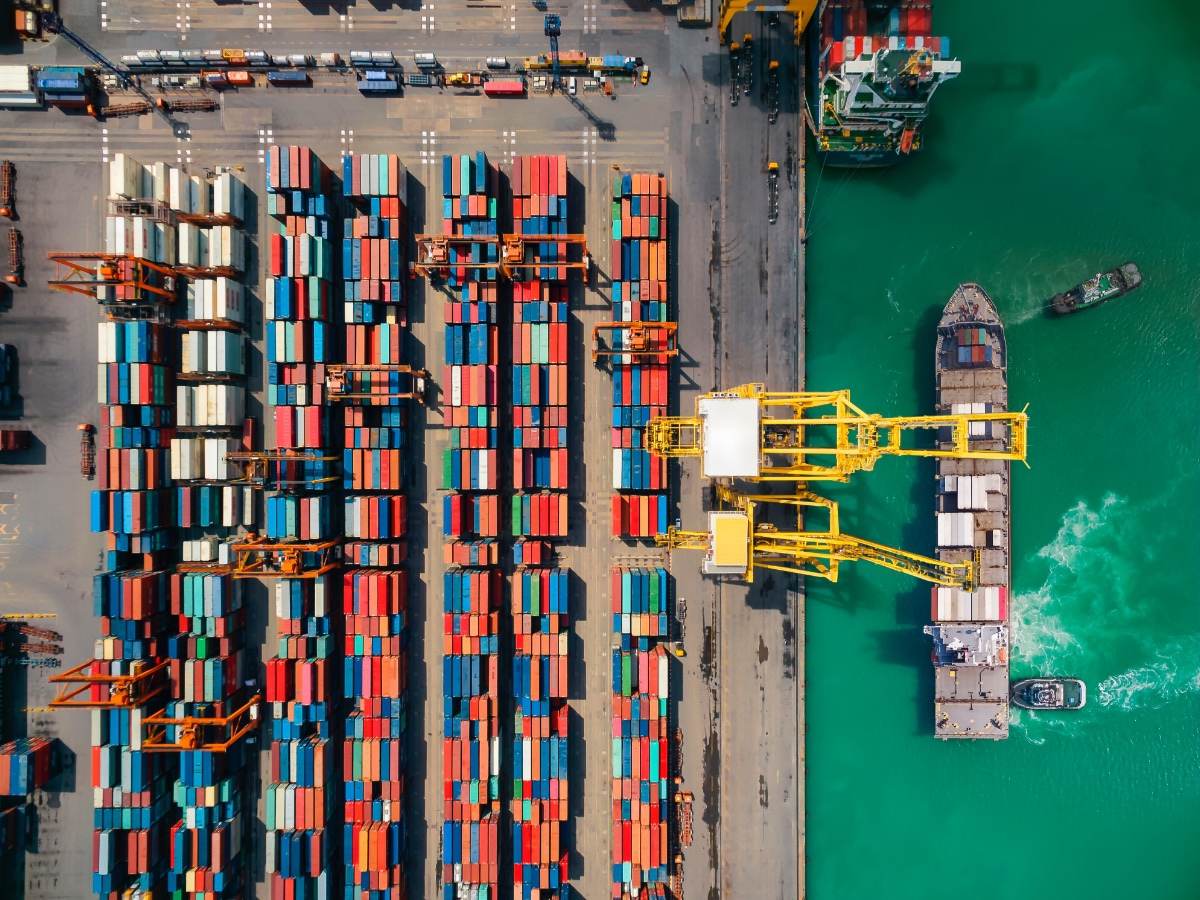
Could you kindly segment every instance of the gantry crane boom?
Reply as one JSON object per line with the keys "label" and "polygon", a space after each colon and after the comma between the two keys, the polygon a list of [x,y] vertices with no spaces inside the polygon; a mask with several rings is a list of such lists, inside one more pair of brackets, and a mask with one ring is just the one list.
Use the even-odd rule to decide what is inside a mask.
{"label": "gantry crane boom", "polygon": [[[736,576],[752,584],[756,569],[762,568],[837,581],[841,562],[864,561],[943,586],[974,590],[979,568],[978,559],[959,562],[942,561],[844,533],[840,529],[837,503],[802,490],[794,495],[742,495],[723,485],[717,488],[718,502],[725,508],[711,513],[708,531],[686,531],[670,526],[666,534],[656,535],[656,542],[670,549],[705,551],[704,573]],[[758,506],[769,503],[788,508],[795,518],[794,530],[782,531],[775,524],[758,521]],[[823,509],[829,518],[826,530],[805,530],[802,521],[805,510]]]}
{"label": "gantry crane boom", "polygon": [[799,44],[801,36],[817,7],[817,0],[721,0],[718,23],[718,34],[722,43],[727,43],[729,36],[729,29],[735,15],[740,12],[783,12],[792,14],[795,18],[794,29],[795,42]]}
{"label": "gantry crane boom", "polygon": [[[814,392],[770,392],[759,382],[698,396],[695,415],[686,417],[654,417],[647,428],[647,444],[652,453],[669,458],[699,457],[705,478],[743,478],[755,481],[846,481],[854,472],[871,470],[882,456],[900,456],[1012,461],[1026,459],[1028,414],[1024,411],[946,414],[902,417],[886,417],[865,412],[851,401],[850,391]],[[905,437],[923,432],[933,436],[932,446],[906,446]]]}

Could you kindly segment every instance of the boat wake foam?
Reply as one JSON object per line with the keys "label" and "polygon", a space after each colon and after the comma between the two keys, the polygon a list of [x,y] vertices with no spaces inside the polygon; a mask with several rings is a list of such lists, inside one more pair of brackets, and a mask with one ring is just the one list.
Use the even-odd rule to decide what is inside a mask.
{"label": "boat wake foam", "polygon": [[[1080,674],[1102,670],[1107,659],[1130,667],[1093,683],[1091,699],[1097,708],[1125,711],[1159,708],[1183,696],[1200,691],[1200,634],[1164,635],[1146,626],[1155,618],[1157,591],[1147,586],[1147,573],[1155,571],[1155,557],[1162,557],[1162,539],[1144,527],[1148,516],[1153,520],[1179,496],[1184,484],[1179,481],[1155,498],[1136,505],[1113,493],[1105,495],[1097,507],[1080,500],[1064,513],[1054,538],[1035,553],[1033,562],[1047,567],[1042,583],[1034,590],[1016,592],[1012,599],[1012,643],[1015,673]],[[1092,704],[1079,716],[1063,717],[1024,715],[1014,708],[1012,725],[1033,743],[1042,743],[1049,733],[1069,734],[1088,717]]]}
{"label": "boat wake foam", "polygon": [[1157,652],[1153,661],[1105,679],[1097,687],[1098,701],[1103,706],[1126,710],[1158,708],[1184,695],[1200,691],[1200,633],[1181,640],[1170,642]]}
{"label": "boat wake foam", "polygon": [[1078,658],[1085,650],[1080,638],[1064,624],[1064,614],[1073,622],[1094,622],[1083,607],[1098,605],[1098,601],[1116,600],[1121,607],[1128,606],[1126,586],[1132,573],[1132,563],[1121,558],[1113,532],[1127,505],[1125,499],[1110,493],[1104,497],[1097,510],[1081,500],[1065,513],[1054,539],[1036,552],[1035,559],[1045,561],[1047,572],[1042,584],[1036,590],[1015,593],[1011,602],[1013,654],[1039,671],[1052,672],[1059,665]]}

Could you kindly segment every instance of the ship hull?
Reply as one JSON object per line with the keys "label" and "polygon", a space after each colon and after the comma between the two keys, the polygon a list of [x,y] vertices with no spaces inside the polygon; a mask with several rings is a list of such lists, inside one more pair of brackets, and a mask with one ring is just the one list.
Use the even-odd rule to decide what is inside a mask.
{"label": "ship hull", "polygon": [[[1008,665],[1011,527],[1010,465],[1006,460],[938,458],[935,514],[938,520],[938,558],[948,562],[975,561],[977,577],[975,589],[935,588],[930,614],[934,623],[925,630],[934,638],[934,735],[943,739],[1005,739],[1009,734],[1010,682]],[[990,297],[976,284],[962,284],[955,290],[938,325],[935,356],[936,410],[940,413],[1003,412],[1008,410],[1006,339],[1002,322]],[[1000,450],[1007,436],[998,424],[970,437],[972,449]]]}

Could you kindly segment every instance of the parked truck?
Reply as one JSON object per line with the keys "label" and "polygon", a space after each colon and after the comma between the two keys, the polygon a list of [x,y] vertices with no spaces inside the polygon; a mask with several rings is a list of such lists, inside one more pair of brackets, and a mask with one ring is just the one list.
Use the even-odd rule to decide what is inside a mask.
{"label": "parked truck", "polygon": [[15,207],[15,187],[16,173],[15,166],[10,160],[3,160],[0,164],[0,216],[10,219],[14,219]]}

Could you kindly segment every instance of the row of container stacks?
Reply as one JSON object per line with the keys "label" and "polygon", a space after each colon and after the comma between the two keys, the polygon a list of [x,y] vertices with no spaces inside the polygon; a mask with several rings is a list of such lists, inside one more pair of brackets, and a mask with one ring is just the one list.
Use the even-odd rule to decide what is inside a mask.
{"label": "row of container stacks", "polygon": [[[338,744],[334,724],[340,717],[340,698],[333,695],[333,668],[338,657],[333,623],[343,585],[338,571],[307,577],[277,577],[273,582],[278,637],[277,652],[267,663],[271,729],[271,773],[265,788],[266,870],[272,899],[330,897],[339,879],[331,867],[340,841],[331,821],[339,792],[335,766]],[[275,426],[270,448],[310,456],[336,456],[330,444],[329,410],[325,406],[325,368],[338,344],[331,315],[334,278],[332,174],[309,147],[271,145],[267,150],[266,205],[270,222],[267,242],[266,335],[267,399]],[[298,553],[337,535],[335,481],[322,461],[278,471],[266,484],[267,538],[277,541],[302,543]]]}
{"label": "row of container stacks", "polygon": [[[257,503],[245,488],[233,484],[240,473],[225,455],[248,448],[253,431],[245,419],[246,340],[243,331],[243,289],[233,277],[245,270],[245,192],[240,181],[225,173],[209,181],[168,166],[165,172],[165,203],[176,212],[175,264],[191,274],[175,309],[179,350],[172,367],[181,382],[175,390],[174,426],[186,429],[171,439],[172,521],[180,535],[180,556],[184,561],[222,555],[215,548],[240,528],[256,528]],[[235,897],[246,889],[248,873],[245,861],[254,799],[249,771],[254,754],[244,741],[221,752],[186,750],[178,752],[179,774],[170,788],[180,819],[167,830],[167,891],[173,894],[195,891],[214,897]],[[179,631],[165,642],[169,679],[174,688],[164,710],[171,717],[224,717],[250,700],[249,682],[259,654],[247,645],[243,585],[226,572],[171,572],[165,591],[168,610]],[[163,203],[163,168],[158,164],[144,168],[150,195]],[[184,737],[178,724],[165,726],[165,740],[179,745]],[[201,738],[223,741],[229,729],[201,729]]]}
{"label": "row of container stacks", "polygon": [[612,608],[615,641],[612,651],[612,897],[646,896],[665,897],[671,873],[670,844],[672,778],[670,753],[673,712],[669,655],[665,647],[673,588],[672,579],[665,569],[613,567],[611,574]]}
{"label": "row of container stacks", "polygon": [[568,670],[570,573],[560,568],[520,568],[512,575],[510,588],[513,643],[512,676],[513,709],[512,754],[512,787],[510,799],[513,896],[527,898],[567,896],[568,884],[569,735]]}
{"label": "row of container stacks", "polygon": [[[135,892],[200,892],[211,897],[236,896],[244,888],[243,843],[249,798],[243,746],[234,745],[228,753],[177,750],[185,735],[177,721],[154,731],[154,743],[176,745],[177,753],[149,753],[145,718],[160,712],[173,719],[226,716],[249,698],[245,684],[253,665],[243,639],[245,620],[239,587],[228,574],[174,571],[175,559],[211,558],[220,535],[255,524],[255,504],[229,481],[231,473],[223,457],[244,431],[244,390],[229,382],[244,371],[241,286],[224,275],[185,284],[165,307],[166,318],[218,321],[230,330],[213,332],[133,320],[169,299],[138,288],[97,285],[96,297],[114,317],[98,326],[98,400],[102,404],[96,451],[101,486],[91,497],[93,530],[106,532],[102,571],[93,580],[93,607],[101,626],[89,675],[130,675],[158,662],[166,662],[165,689],[139,704],[92,710],[92,784],[94,796],[93,891],[104,898]],[[199,178],[162,162],[146,166],[120,152],[110,162],[107,174],[113,214],[107,219],[107,249],[178,266],[177,227],[220,228],[220,247],[242,246],[243,184],[230,174]],[[133,281],[133,262],[118,259],[117,276]],[[199,428],[210,436],[176,436],[176,427]],[[98,685],[88,689],[94,699],[105,700],[109,689]],[[222,738],[201,726],[202,741]],[[144,280],[166,286],[153,272]],[[187,382],[174,386],[174,371]],[[176,403],[184,408],[181,427]]]}
{"label": "row of container stacks", "polygon": [[[665,460],[650,453],[645,444],[645,429],[651,418],[668,413],[670,377],[667,354],[636,355],[622,354],[611,357],[613,407],[611,429],[613,499],[612,510],[612,533],[614,537],[642,539],[667,531],[667,477]],[[613,319],[618,322],[668,323],[670,319],[668,288],[668,201],[666,177],[657,174],[614,171],[611,183],[611,251]],[[623,333],[617,333],[613,350],[623,347]]]}
{"label": "row of container stacks", "polygon": [[512,434],[513,464],[512,535],[565,539],[570,529],[567,514],[569,406],[568,289],[567,244],[552,237],[568,233],[567,161],[564,155],[514,157],[510,179],[513,230],[526,238],[524,266],[515,270],[512,285]]}
{"label": "row of container stacks", "polygon": [[[406,716],[408,584],[406,562],[407,505],[404,493],[409,401],[400,398],[399,373],[366,369],[344,380],[341,394],[329,400],[342,400],[342,529],[347,540],[343,573],[343,697],[349,704],[342,749],[344,813],[342,856],[345,894],[376,900],[401,900],[405,896],[404,753]],[[342,192],[348,208],[342,231],[341,262],[344,363],[352,365],[399,365],[407,354],[407,170],[394,154],[349,154],[342,157]]]}
{"label": "row of container stacks", "polygon": [[449,437],[443,460],[444,526],[447,554],[456,563],[443,576],[443,758],[444,802],[441,849],[443,897],[495,897],[500,880],[501,761],[499,709],[499,637],[503,582],[498,563],[498,484],[496,459],[499,443],[497,380],[498,350],[498,173],[483,153],[442,157],[442,234],[459,239],[449,245],[445,287],[450,297],[445,307],[446,332],[443,385],[446,392],[445,418]]}

